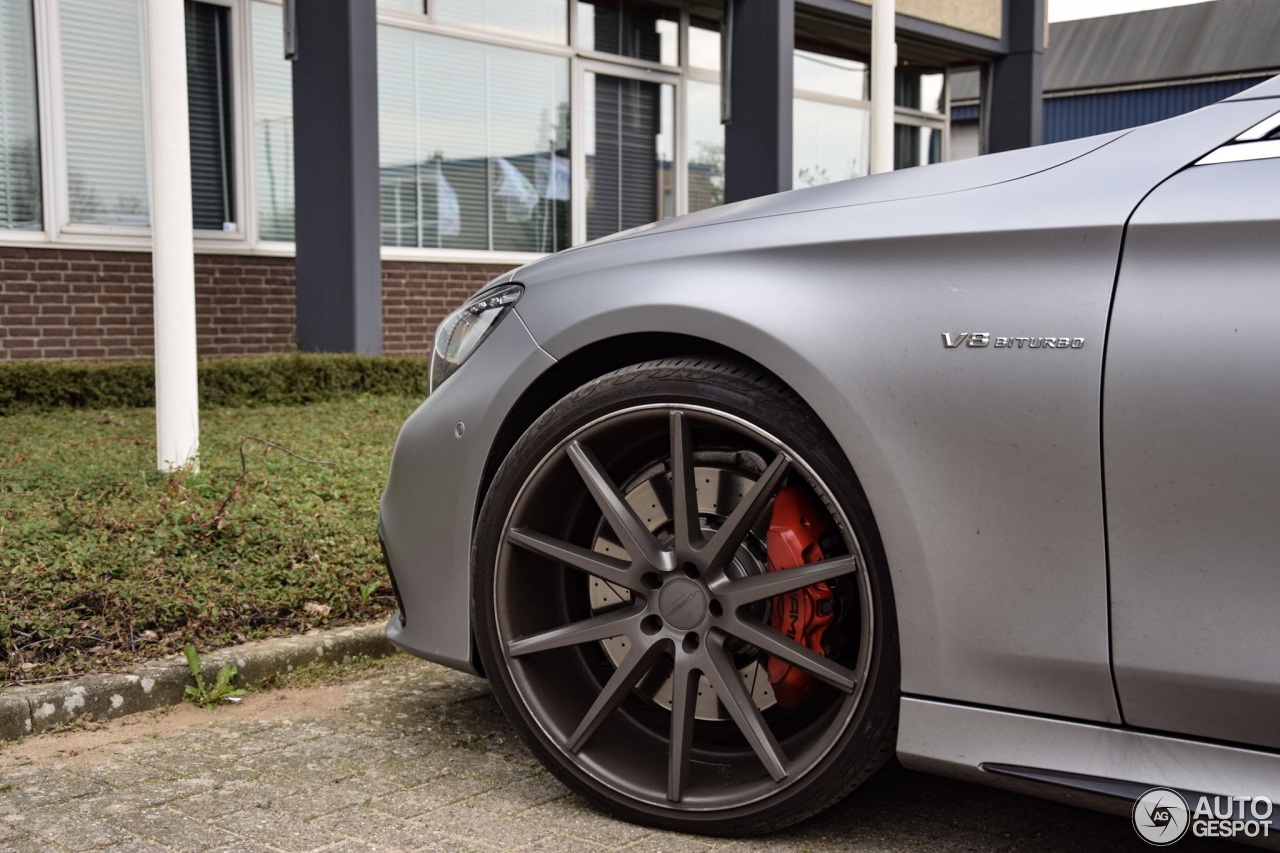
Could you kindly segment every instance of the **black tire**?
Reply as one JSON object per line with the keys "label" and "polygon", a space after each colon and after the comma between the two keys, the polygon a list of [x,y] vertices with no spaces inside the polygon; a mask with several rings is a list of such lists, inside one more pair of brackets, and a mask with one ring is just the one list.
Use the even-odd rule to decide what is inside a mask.
{"label": "black tire", "polygon": [[[822,424],[787,387],[741,368],[711,361],[671,359],[623,368],[580,387],[543,414],[518,441],[496,474],[480,514],[473,556],[473,621],[482,662],[502,710],[532,751],[569,787],[624,819],[667,829],[724,836],[752,835],[789,825],[830,806],[870,776],[893,753],[898,697],[898,652],[889,577],[871,514],[854,474]],[[803,491],[830,530],[820,562],[776,572],[766,571],[763,540],[775,499],[782,487]],[[819,654],[769,627],[768,612],[776,596],[821,581],[831,590],[835,615]],[[761,680],[769,652],[809,673],[806,696],[785,708]]]}

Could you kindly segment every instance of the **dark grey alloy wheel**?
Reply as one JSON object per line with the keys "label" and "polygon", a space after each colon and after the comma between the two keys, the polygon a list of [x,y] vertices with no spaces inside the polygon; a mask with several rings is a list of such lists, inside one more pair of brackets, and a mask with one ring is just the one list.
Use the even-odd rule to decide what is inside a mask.
{"label": "dark grey alloy wheel", "polygon": [[[669,360],[619,370],[581,387],[551,408],[521,437],[497,473],[479,518],[474,557],[474,616],[482,662],[503,710],[532,750],[565,784],[626,819],[684,831],[728,835],[754,834],[785,826],[824,808],[856,787],[892,754],[898,690],[897,650],[890,591],[874,525],[856,480],[816,417],[784,386],[737,367],[707,361]],[[818,562],[769,572],[765,544],[775,498],[785,486],[805,490],[830,530]],[[829,585],[832,617],[819,653],[769,626],[776,597],[821,582]],[[808,691],[802,701],[779,702],[771,689],[765,663],[772,657],[805,672]]]}

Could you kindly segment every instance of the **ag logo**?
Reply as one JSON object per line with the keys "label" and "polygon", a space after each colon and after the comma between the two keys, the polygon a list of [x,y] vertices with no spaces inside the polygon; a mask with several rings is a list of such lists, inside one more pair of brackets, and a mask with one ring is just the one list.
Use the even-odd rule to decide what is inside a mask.
{"label": "ag logo", "polygon": [[1142,839],[1155,846],[1167,846],[1180,840],[1187,832],[1190,822],[1190,813],[1185,799],[1178,792],[1165,788],[1153,788],[1144,793],[1135,803],[1132,814],[1133,826]]}

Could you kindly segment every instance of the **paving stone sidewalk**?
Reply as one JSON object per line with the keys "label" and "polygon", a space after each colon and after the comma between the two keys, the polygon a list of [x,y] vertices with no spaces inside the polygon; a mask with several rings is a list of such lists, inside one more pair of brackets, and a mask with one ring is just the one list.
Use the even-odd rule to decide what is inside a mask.
{"label": "paving stone sidewalk", "polygon": [[[126,718],[83,730],[44,735],[0,748],[0,851],[96,850],[159,851],[251,851],[578,850],[1045,851],[1145,850],[1126,820],[890,768],[832,811],[780,834],[752,840],[708,839],[655,831],[614,820],[591,809],[542,769],[512,734],[482,680],[400,656],[376,671],[337,685],[260,692],[235,705],[204,712],[191,706]],[[1180,842],[1179,851],[1210,850],[1207,845]]]}

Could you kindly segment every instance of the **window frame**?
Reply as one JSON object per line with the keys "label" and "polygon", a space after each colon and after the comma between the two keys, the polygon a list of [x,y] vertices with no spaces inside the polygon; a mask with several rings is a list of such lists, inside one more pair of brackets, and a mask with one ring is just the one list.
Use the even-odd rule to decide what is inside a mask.
{"label": "window frame", "polygon": [[939,69],[943,76],[943,111],[940,115],[924,111],[895,105],[894,116],[894,124],[921,127],[937,130],[941,133],[941,141],[940,162],[947,162],[950,158],[951,130],[950,126],[951,102],[951,69]]}

